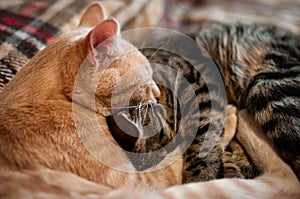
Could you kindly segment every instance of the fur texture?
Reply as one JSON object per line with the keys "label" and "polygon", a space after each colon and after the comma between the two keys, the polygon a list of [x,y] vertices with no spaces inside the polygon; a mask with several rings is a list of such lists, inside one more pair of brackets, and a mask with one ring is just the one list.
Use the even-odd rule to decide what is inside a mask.
{"label": "fur texture", "polygon": [[[263,175],[253,180],[237,179],[225,179],[199,183],[194,183],[163,189],[172,185],[198,180],[201,169],[197,168],[200,160],[195,156],[202,138],[201,129],[211,122],[204,119],[204,126],[200,126],[195,141],[184,155],[184,165],[181,158],[165,168],[149,173],[138,173],[125,153],[117,154],[116,149],[122,150],[115,138],[123,139],[122,129],[112,129],[109,117],[120,112],[126,106],[138,107],[141,103],[154,104],[161,94],[152,78],[152,71],[146,58],[126,41],[114,38],[107,43],[105,42],[109,37],[117,36],[119,28],[117,22],[111,19],[105,20],[101,6],[94,4],[84,15],[79,29],[69,34],[60,37],[32,59],[30,63],[6,86],[0,96],[0,116],[8,119],[0,122],[0,179],[9,183],[0,185],[1,192],[8,197],[18,197],[24,193],[29,197],[33,196],[72,197],[92,197],[115,198],[132,197],[133,192],[135,198],[156,197],[164,198],[201,197],[243,197],[250,193],[254,194],[248,198],[276,198],[280,197],[299,198],[299,182],[291,169],[274,152],[268,144],[263,134],[267,132],[268,140],[274,141],[264,126],[260,129],[256,122],[262,125],[258,120],[260,115],[248,115],[245,111],[240,112],[237,138]],[[132,174],[111,168],[96,159],[82,142],[98,140],[92,133],[97,130],[90,120],[96,112],[97,123],[100,124],[103,137],[109,140],[111,144],[92,146],[104,158],[131,168]],[[231,107],[227,111],[226,130],[222,140],[211,152],[222,153],[224,146],[229,143],[234,134],[236,122],[235,109]],[[253,79],[242,81],[246,86],[249,96],[262,90],[255,88],[262,72],[257,75],[250,71],[254,75]],[[127,55],[119,57],[108,65],[100,65],[101,53],[114,56],[125,50],[132,50]],[[132,131],[140,130],[135,121],[131,121],[128,115],[120,114],[121,121],[132,127]],[[230,98],[229,102],[244,102],[249,111],[252,101],[248,99],[243,100],[241,95]],[[213,155],[209,160],[214,160],[219,170],[223,157]],[[173,117],[165,123],[173,129],[178,121]],[[144,150],[143,143],[133,139],[134,147]],[[297,70],[292,63],[280,72],[284,72]],[[216,123],[215,132],[223,132],[221,123]],[[124,83],[118,92],[114,92],[119,80]],[[179,133],[181,137],[189,136],[188,129]],[[147,190],[131,187],[136,185],[151,187]],[[96,17],[95,23],[102,22],[98,25],[84,20]],[[84,60],[87,64],[82,72],[78,69]],[[225,111],[216,113],[217,118],[224,118]],[[95,104],[89,101],[95,90]],[[199,96],[199,105],[205,100],[205,95]],[[37,189],[32,191],[27,182],[34,184]],[[95,47],[103,42],[106,44],[100,50]],[[217,177],[217,172],[213,171],[211,175],[208,179]],[[84,83],[74,87],[78,78]],[[130,98],[125,95],[132,87],[133,88]],[[225,83],[229,78],[221,66],[221,70],[225,75]],[[182,118],[186,125],[192,124],[186,118]],[[164,117],[166,110],[162,109],[159,114]],[[71,187],[67,185],[69,180],[75,182]],[[197,83],[201,86],[201,78],[196,78]],[[134,70],[132,77],[126,72]],[[129,183],[130,187],[118,188]],[[197,40],[201,46],[206,46],[200,43],[200,36]],[[238,76],[245,73],[238,70]],[[209,110],[213,116],[216,110]],[[77,129],[84,133],[79,136]],[[145,84],[140,84],[142,80],[147,80]],[[207,52],[215,53],[208,48]],[[233,90],[227,89],[231,95]],[[238,104],[239,109],[245,107]],[[194,119],[200,119],[197,114]],[[12,191],[15,185],[18,189]],[[287,154],[294,154],[287,150]],[[182,167],[184,175],[182,181]],[[286,186],[282,188],[282,181]],[[293,162],[294,168],[298,165]],[[202,114],[202,118],[208,117]],[[250,120],[253,116],[255,121]]]}
{"label": "fur texture", "polygon": [[[159,82],[159,87],[161,92],[161,96],[158,101],[166,109],[167,115],[166,120],[170,127],[176,134],[176,138],[173,142],[176,146],[180,145],[183,151],[183,183],[205,181],[224,177],[223,158],[223,149],[222,138],[224,129],[223,129],[225,117],[225,102],[222,96],[222,92],[219,92],[217,86],[212,87],[215,89],[209,92],[207,84],[214,85],[214,76],[209,75],[212,78],[205,82],[203,76],[213,73],[209,65],[194,66],[189,62],[179,55],[165,50],[149,49],[143,49],[142,52],[148,58],[152,64],[153,70],[156,71],[156,67],[162,65],[171,67],[163,73],[154,73],[154,81]],[[204,157],[200,157],[200,149],[205,140],[212,148],[204,148],[202,152],[208,154]],[[148,142],[160,142],[154,138]],[[188,89],[186,80],[192,88]],[[212,103],[218,104],[212,108]],[[190,95],[195,93],[195,96]]]}
{"label": "fur texture", "polygon": [[[40,52],[26,65],[4,89],[0,96],[0,116],[7,119],[0,121],[0,169],[27,170],[44,168],[73,173],[88,180],[100,183],[106,186],[115,188],[128,183],[143,183],[159,187],[164,187],[181,183],[181,174],[172,170],[180,169],[181,159],[162,170],[153,171],[155,175],[160,176],[159,181],[155,179],[148,173],[138,173],[115,140],[112,136],[107,123],[106,117],[113,114],[113,109],[130,105],[136,105],[147,102],[155,103],[160,94],[158,89],[152,78],[152,71],[146,58],[133,46],[126,41],[117,37],[120,29],[118,23],[112,19],[105,19],[100,4],[93,4],[85,13],[78,30],[61,36]],[[124,167],[129,169],[130,173],[111,168],[96,158],[91,152],[92,150],[105,159],[118,166],[121,161]],[[107,65],[105,57],[110,55],[115,59]],[[115,88],[120,81],[122,85],[115,93]],[[84,21],[91,18],[96,19],[96,24],[91,21]],[[96,124],[91,121],[96,113]],[[127,98],[126,92],[131,92],[131,98]],[[96,147],[94,141],[98,141]],[[80,68],[82,63],[86,64]],[[75,83],[80,80],[80,84]]]}
{"label": "fur texture", "polygon": [[[228,102],[233,104],[240,108],[246,108],[254,119],[261,127],[267,138],[272,144],[282,159],[290,166],[299,178],[300,174],[300,125],[299,117],[300,115],[299,103],[300,65],[300,37],[289,32],[273,26],[265,25],[249,25],[237,24],[227,25],[214,23],[202,26],[193,30],[190,35],[193,37],[208,55],[212,57],[219,67],[224,77],[227,93]],[[246,174],[251,177],[258,172],[249,170]]]}
{"label": "fur texture", "polygon": [[[134,198],[170,198],[174,199],[179,198],[247,198],[251,199],[264,198],[286,198],[295,199],[300,197],[299,182],[296,176],[288,165],[282,161],[269,145],[264,135],[256,122],[251,119],[246,110],[242,110],[238,115],[238,129],[237,138],[242,145],[243,145],[255,164],[263,173],[261,176],[251,180],[243,179],[226,179],[214,180],[206,182],[191,183],[183,185],[171,187],[167,189],[155,190],[151,189],[139,188],[129,186],[111,192],[104,197],[108,199],[129,197]],[[281,186],[283,182],[286,186]],[[261,150],[257,150],[258,147]]]}

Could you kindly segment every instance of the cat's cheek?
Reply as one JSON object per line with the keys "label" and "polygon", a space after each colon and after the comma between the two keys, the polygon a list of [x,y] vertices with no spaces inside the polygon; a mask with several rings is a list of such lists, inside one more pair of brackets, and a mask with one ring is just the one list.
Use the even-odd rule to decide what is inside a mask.
{"label": "cat's cheek", "polygon": [[98,100],[102,101],[104,106],[108,107],[111,107],[112,94],[115,88],[117,80],[115,79],[117,78],[106,76],[108,77],[105,77],[99,81],[97,87],[95,95]]}
{"label": "cat's cheek", "polygon": [[156,84],[149,84],[141,86],[139,88],[135,90],[130,98],[130,105],[136,105],[140,103],[141,102],[145,102],[156,103],[157,100],[155,99],[160,96],[160,92]]}

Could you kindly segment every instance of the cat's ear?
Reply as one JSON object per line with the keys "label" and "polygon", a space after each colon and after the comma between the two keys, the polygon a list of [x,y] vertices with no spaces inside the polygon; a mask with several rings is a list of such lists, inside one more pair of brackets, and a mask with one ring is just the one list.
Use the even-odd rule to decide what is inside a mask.
{"label": "cat's ear", "polygon": [[106,19],[107,19],[106,11],[103,6],[99,3],[92,3],[87,9],[82,16],[79,26],[86,26],[93,27],[99,24]]}
{"label": "cat's ear", "polygon": [[120,32],[120,26],[118,22],[114,19],[107,19],[94,28],[87,36],[86,39],[88,58],[89,61],[94,65],[97,63],[96,58],[95,58],[98,53],[100,53],[104,55],[108,53],[105,51],[107,51],[112,48],[116,48],[117,43],[118,42],[117,37],[117,36]]}

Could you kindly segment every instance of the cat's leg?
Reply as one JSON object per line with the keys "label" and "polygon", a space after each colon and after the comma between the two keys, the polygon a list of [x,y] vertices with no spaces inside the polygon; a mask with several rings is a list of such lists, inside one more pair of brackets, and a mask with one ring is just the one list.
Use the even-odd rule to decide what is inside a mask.
{"label": "cat's leg", "polygon": [[[224,165],[229,163],[228,168],[227,166],[225,170],[224,168],[224,176],[227,177],[237,177],[241,178],[252,179],[258,176],[259,176],[260,173],[245,150],[238,141],[236,137],[230,142],[230,144],[226,149],[224,156]],[[230,166],[230,164],[232,165],[234,166]]]}
{"label": "cat's leg", "polygon": [[293,172],[291,168],[282,160],[280,158],[268,143],[267,139],[258,125],[251,117],[246,110],[241,110],[238,115],[239,122],[238,129],[237,138],[250,156],[253,162],[256,166],[263,174],[263,175],[255,179],[268,184],[273,187],[274,191],[281,195],[276,196],[282,199],[282,197],[289,198],[300,198],[300,185],[295,174]]}
{"label": "cat's leg", "polygon": [[234,161],[231,161],[231,158],[232,154],[228,152],[225,152],[226,147],[229,145],[236,133],[237,127],[237,110],[235,106],[231,105],[227,105],[225,110],[226,110],[225,124],[224,129],[225,129],[224,134],[222,138],[222,144],[224,152],[224,158],[223,156],[224,162],[224,177],[227,178],[234,178],[232,177],[244,178],[244,177],[241,172],[241,170]]}
{"label": "cat's leg", "polygon": [[196,183],[173,187],[168,189],[164,193],[166,198],[246,198],[259,198],[263,199],[268,198],[288,198],[293,199],[300,198],[300,185],[295,175],[288,165],[281,160],[267,142],[260,128],[247,113],[244,109],[238,115],[238,128],[237,137],[247,152],[253,160],[254,164],[262,171],[263,175],[253,180],[239,179],[225,179],[217,180],[201,183]]}
{"label": "cat's leg", "polygon": [[222,139],[222,145],[224,149],[227,147],[235,135],[237,127],[237,111],[235,106],[231,105],[227,105],[225,111],[226,111],[225,126],[225,130],[224,135]]}
{"label": "cat's leg", "polygon": [[232,137],[236,134],[237,126],[237,111],[235,106],[231,105],[227,105],[226,107],[225,130],[222,143],[224,148],[224,178],[232,178],[236,177],[241,178],[246,178],[258,176],[259,173],[251,161],[249,157],[245,155],[245,151],[237,140]]}

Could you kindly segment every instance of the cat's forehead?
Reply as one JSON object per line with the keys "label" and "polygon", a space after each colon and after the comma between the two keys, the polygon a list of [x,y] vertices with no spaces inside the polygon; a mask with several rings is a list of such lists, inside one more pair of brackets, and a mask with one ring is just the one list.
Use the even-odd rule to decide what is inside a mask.
{"label": "cat's forehead", "polygon": [[118,68],[118,70],[121,76],[130,71],[138,70],[140,71],[144,71],[145,74],[152,74],[152,69],[151,69],[149,61],[147,60],[145,56],[141,55],[143,54],[136,49],[131,51],[130,51],[125,54],[122,55],[117,59],[112,62],[109,67],[114,68]]}
{"label": "cat's forehead", "polygon": [[[123,39],[119,34],[115,36],[110,38],[96,46],[95,49],[98,52],[96,56],[97,61],[103,66],[104,65],[108,66],[111,68],[117,68],[121,75],[127,73],[128,71],[137,69],[140,70],[146,70],[146,74],[147,73],[151,74],[152,72],[148,59],[133,45],[129,42]],[[76,43],[76,42],[84,39],[90,31],[92,29],[88,28],[82,27],[68,34],[65,38],[71,43]]]}
{"label": "cat's forehead", "polygon": [[95,47],[99,54],[98,54],[100,58],[98,61],[103,64],[105,65],[109,65],[110,68],[117,68],[121,75],[131,70],[137,69],[142,70],[142,68],[151,71],[150,67],[149,62],[145,56],[133,45],[129,42],[123,39],[118,35],[116,36],[108,39],[102,43]]}

